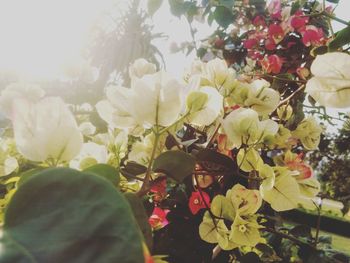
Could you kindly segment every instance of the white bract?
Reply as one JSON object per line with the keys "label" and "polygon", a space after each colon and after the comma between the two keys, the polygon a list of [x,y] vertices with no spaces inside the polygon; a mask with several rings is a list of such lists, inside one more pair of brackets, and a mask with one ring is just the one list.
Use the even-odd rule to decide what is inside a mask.
{"label": "white bract", "polygon": [[223,128],[229,139],[235,147],[239,147],[243,144],[252,144],[262,142],[265,138],[273,136],[278,132],[278,124],[270,119],[262,121],[259,121],[259,117],[257,112],[251,109],[240,108],[231,112],[222,122]]}
{"label": "white bract", "polygon": [[190,114],[188,118],[190,123],[199,126],[203,125],[203,126],[212,124],[221,113],[223,110],[223,98],[221,94],[213,87],[206,86],[197,89],[189,93],[187,97],[187,107]]}
{"label": "white bract", "polygon": [[47,97],[36,103],[32,103],[24,99],[16,99],[13,104],[13,125],[15,141],[19,152],[26,158],[33,161],[44,161],[50,158],[51,159],[63,161],[69,161],[75,157],[79,152],[83,143],[83,139],[73,115],[61,98],[55,97]]}
{"label": "white bract", "polygon": [[301,122],[300,122],[296,129],[292,133],[292,135],[300,140],[304,147],[308,150],[313,150],[317,148],[319,144],[320,140],[320,136],[322,131],[322,129],[313,116],[311,116],[306,118]]}
{"label": "white bract", "polygon": [[307,82],[306,89],[305,91],[320,104],[327,107],[342,108],[350,107],[350,55],[338,52],[331,53],[327,53],[323,55],[318,55],[311,66],[311,71],[314,76]]}
{"label": "white bract", "polygon": [[72,160],[70,162],[69,166],[74,169],[83,170],[93,165],[100,163],[106,163],[107,161],[108,153],[106,148],[104,145],[100,145],[92,142],[87,142],[89,143],[84,143],[79,154]]}
{"label": "white bract", "polygon": [[9,85],[1,92],[0,101],[0,111],[5,117],[10,118],[11,118],[12,113],[13,101],[18,98],[24,98],[30,101],[35,102],[42,98],[45,94],[45,92],[40,88],[36,85],[29,84],[23,83],[14,83]]}
{"label": "white bract", "polygon": [[250,84],[250,87],[248,91],[247,98],[244,102],[244,105],[249,107],[253,109],[260,115],[265,115],[269,114],[274,111],[277,107],[280,101],[280,94],[273,89],[269,88],[270,83],[264,80],[260,79],[261,80],[256,80]]}
{"label": "white bract", "polygon": [[142,58],[135,60],[133,64],[129,67],[129,75],[131,79],[136,78],[141,78],[145,75],[150,74],[152,74],[156,72],[156,67],[154,64],[150,63],[146,60]]}
{"label": "white bract", "polygon": [[96,106],[99,115],[113,128],[134,128],[139,125],[145,128],[150,128],[155,125],[168,126],[174,123],[179,117],[183,107],[184,97],[184,86],[165,72],[161,71],[154,74],[145,75],[141,78],[137,78],[132,81],[131,88],[117,87],[107,87],[107,100],[99,102]]}

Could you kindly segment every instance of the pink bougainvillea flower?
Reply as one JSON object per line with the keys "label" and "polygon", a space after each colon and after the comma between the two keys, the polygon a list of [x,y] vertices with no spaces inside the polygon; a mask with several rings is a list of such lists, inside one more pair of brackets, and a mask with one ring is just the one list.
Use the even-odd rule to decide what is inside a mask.
{"label": "pink bougainvillea flower", "polygon": [[281,1],[279,0],[271,0],[267,8],[269,13],[270,14],[272,18],[277,19],[281,19],[281,11],[282,13]]}
{"label": "pink bougainvillea flower", "polygon": [[271,24],[268,29],[268,33],[269,39],[271,39],[273,40],[275,44],[277,44],[283,40],[285,34],[283,28],[279,25],[275,24]]}
{"label": "pink bougainvillea flower", "polygon": [[157,182],[153,184],[150,190],[151,193],[153,193],[153,199],[155,202],[159,202],[165,198],[167,194],[166,189],[167,184],[166,183],[166,178],[162,178],[157,181]]}
{"label": "pink bougainvillea flower", "polygon": [[307,26],[304,28],[306,29],[301,32],[302,36],[302,41],[305,46],[318,45],[322,44],[322,42],[324,39],[324,35],[322,29],[311,25]]}
{"label": "pink bougainvillea flower", "polygon": [[[199,191],[193,191],[189,200],[189,206],[190,210],[193,215],[197,214],[199,210],[203,209],[201,208],[206,208],[206,203],[209,207],[210,205],[210,199],[209,195],[205,192],[200,193]],[[202,200],[202,196],[203,194],[203,198]]]}
{"label": "pink bougainvillea flower", "polygon": [[263,59],[263,55],[258,51],[254,50],[248,50],[248,57],[252,59],[253,60],[259,60]]}
{"label": "pink bougainvillea flower", "polygon": [[258,16],[255,17],[252,22],[254,26],[258,27],[259,26],[265,27],[266,25],[265,21],[263,17],[258,15]]}
{"label": "pink bougainvillea flower", "polygon": [[164,209],[166,210],[164,210],[159,207],[155,207],[152,214],[149,219],[149,223],[153,229],[159,229],[164,227],[169,223],[166,217],[166,216],[170,210]]}
{"label": "pink bougainvillea flower", "polygon": [[258,41],[258,40],[254,38],[249,38],[251,39],[247,39],[243,41],[243,44],[246,49],[251,49],[255,47],[256,45],[257,47]]}
{"label": "pink bougainvillea flower", "polygon": [[301,180],[309,178],[313,176],[313,172],[311,167],[303,162],[302,158],[303,156],[302,152],[301,154],[295,155],[293,153],[294,158],[291,160],[287,158],[285,158],[285,163],[287,167],[291,170],[293,170],[299,172],[299,174],[296,178],[297,180]]}
{"label": "pink bougainvillea flower", "polygon": [[271,38],[269,38],[265,40],[265,48],[270,51],[271,51],[276,49],[276,45],[274,40]]}
{"label": "pink bougainvillea flower", "polygon": [[283,61],[283,59],[277,55],[271,55],[266,58],[260,61],[261,65],[266,72],[269,73],[277,74],[280,73],[282,67]]}
{"label": "pink bougainvillea flower", "polygon": [[305,27],[309,20],[308,17],[303,16],[303,14],[299,9],[291,18],[290,23],[291,27],[295,30],[299,30],[300,29],[305,28]]}

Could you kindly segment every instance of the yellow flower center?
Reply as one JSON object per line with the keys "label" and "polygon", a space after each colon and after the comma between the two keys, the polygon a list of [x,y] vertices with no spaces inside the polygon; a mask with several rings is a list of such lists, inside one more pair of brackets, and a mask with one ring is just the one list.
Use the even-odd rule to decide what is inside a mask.
{"label": "yellow flower center", "polygon": [[239,225],[238,230],[239,228],[239,231],[243,233],[247,231],[247,229],[245,225]]}

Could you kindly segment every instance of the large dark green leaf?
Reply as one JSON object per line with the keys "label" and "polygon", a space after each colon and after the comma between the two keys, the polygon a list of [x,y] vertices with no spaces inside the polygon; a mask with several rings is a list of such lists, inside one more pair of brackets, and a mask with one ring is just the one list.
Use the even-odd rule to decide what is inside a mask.
{"label": "large dark green leaf", "polygon": [[182,182],[184,178],[193,173],[195,166],[195,159],[190,155],[182,151],[167,151],[158,156],[155,160],[153,164],[153,171],[159,172],[163,172],[177,181]]}
{"label": "large dark green leaf", "polygon": [[109,263],[124,262],[135,263],[144,262],[141,237],[128,202],[107,180],[95,175],[65,168],[55,168],[46,170],[28,179],[17,191],[14,195],[6,210],[0,243],[1,247],[0,262],[5,263],[24,263],[28,262],[53,263],[77,263],[98,262]]}
{"label": "large dark green leaf", "polygon": [[84,170],[83,172],[87,172],[90,173],[103,177],[109,181],[116,186],[118,186],[120,181],[120,177],[119,172],[116,168],[110,165],[104,164],[98,164],[91,166]]}
{"label": "large dark green leaf", "polygon": [[235,18],[231,10],[224,6],[217,6],[214,12],[214,17],[216,22],[221,26],[225,28],[229,26],[232,22],[233,23],[234,18]]}
{"label": "large dark green leaf", "polygon": [[345,45],[350,43],[350,26],[348,26],[337,33],[335,38],[329,44],[329,49],[332,51],[336,50],[341,47]]}
{"label": "large dark green leaf", "polygon": [[133,211],[134,216],[138,224],[143,235],[149,250],[152,250],[153,242],[152,230],[150,225],[148,221],[148,216],[141,200],[138,196],[133,193],[125,193],[125,197],[126,197]]}

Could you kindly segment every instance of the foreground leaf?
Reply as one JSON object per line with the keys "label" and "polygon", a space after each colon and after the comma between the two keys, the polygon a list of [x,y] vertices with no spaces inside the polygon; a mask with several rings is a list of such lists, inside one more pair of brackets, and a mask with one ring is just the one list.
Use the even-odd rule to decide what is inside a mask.
{"label": "foreground leaf", "polygon": [[41,262],[59,263],[64,262],[80,263],[93,262],[116,262],[135,263],[144,262],[141,238],[128,203],[122,195],[106,180],[94,175],[64,168],[58,168],[47,170],[31,177],[19,188],[13,197],[6,211],[0,244],[2,248],[0,255],[0,263]]}

